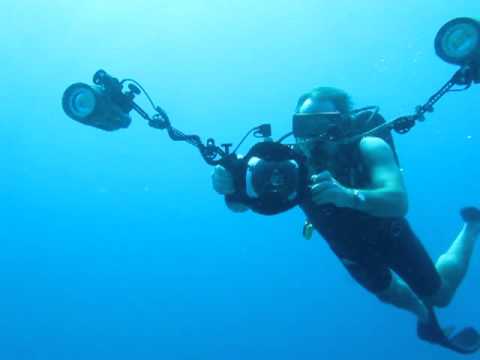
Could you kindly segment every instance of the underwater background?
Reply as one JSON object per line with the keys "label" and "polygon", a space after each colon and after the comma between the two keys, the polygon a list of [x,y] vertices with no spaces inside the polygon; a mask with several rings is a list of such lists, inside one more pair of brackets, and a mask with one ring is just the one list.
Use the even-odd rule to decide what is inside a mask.
{"label": "underwater background", "polygon": [[[35,1],[17,0],[4,5],[0,14],[1,65],[0,174],[0,359],[179,359],[452,359],[460,356],[418,340],[414,316],[382,304],[355,283],[318,234],[309,242],[301,237],[304,216],[298,208],[274,217],[231,213],[211,187],[211,167],[205,164],[196,149],[188,144],[172,142],[164,131],[152,129],[136,114],[129,129],[109,133],[71,121],[63,112],[60,101],[65,88],[75,82],[91,83],[92,75],[101,67],[117,78],[135,78],[168,113],[175,128],[222,142],[238,142],[247,130],[264,122],[272,123],[275,138],[288,131],[297,97],[315,86],[335,86],[350,92],[357,107],[378,104],[387,120],[412,112],[451,77],[456,68],[441,61],[434,53],[433,40],[439,27],[454,17],[480,15],[480,1],[415,0],[219,1],[149,1]],[[409,220],[435,260],[448,246],[460,228],[459,207],[479,204],[480,86],[449,95],[436,106],[435,112],[406,135],[394,135],[410,196]],[[450,307],[439,312],[443,324],[480,326],[479,295],[480,249],[476,249],[468,276]],[[139,104],[149,110],[145,97],[137,98]],[[251,140],[240,150],[246,153]]]}

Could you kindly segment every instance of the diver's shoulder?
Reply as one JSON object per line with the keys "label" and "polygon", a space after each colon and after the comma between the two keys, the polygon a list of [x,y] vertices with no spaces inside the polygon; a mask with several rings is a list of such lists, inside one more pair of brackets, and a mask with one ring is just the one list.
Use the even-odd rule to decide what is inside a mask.
{"label": "diver's shoulder", "polygon": [[390,146],[386,141],[379,137],[370,136],[366,136],[361,139],[359,143],[359,146],[361,153],[368,157],[375,157],[375,158],[388,156],[389,157],[393,155],[392,150]]}
{"label": "diver's shoulder", "polygon": [[359,145],[362,150],[371,150],[369,151],[375,150],[390,149],[390,147],[387,142],[383,139],[379,137],[371,136],[365,136],[360,140]]}

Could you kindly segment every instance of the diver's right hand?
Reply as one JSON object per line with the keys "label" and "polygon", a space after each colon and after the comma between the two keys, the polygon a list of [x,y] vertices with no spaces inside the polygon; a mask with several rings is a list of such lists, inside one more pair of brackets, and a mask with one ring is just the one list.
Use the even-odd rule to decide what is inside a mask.
{"label": "diver's right hand", "polygon": [[214,169],[212,176],[212,184],[215,191],[222,195],[231,194],[235,192],[234,180],[232,174],[221,165],[217,165]]}

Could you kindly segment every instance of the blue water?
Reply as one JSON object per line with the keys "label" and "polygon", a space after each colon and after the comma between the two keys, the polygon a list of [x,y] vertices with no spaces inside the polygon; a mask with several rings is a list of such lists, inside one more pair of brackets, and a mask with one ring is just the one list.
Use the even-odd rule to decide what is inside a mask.
{"label": "blue water", "polygon": [[[388,119],[409,113],[449,79],[456,68],[439,60],[433,52],[433,39],[439,27],[454,17],[479,15],[479,1],[347,1],[218,1],[38,1],[18,0],[2,7],[0,17],[1,63],[0,176],[0,360],[67,359],[405,359],[454,359],[457,355],[417,340],[413,316],[382,304],[352,281],[320,237],[307,242],[300,236],[304,217],[298,209],[273,217],[231,213],[210,186],[210,169],[191,145],[171,142],[165,133],[148,127],[137,115],[129,129],[108,133],[76,123],[65,116],[60,105],[63,90],[73,82],[90,82],[93,73],[102,67],[118,78],[133,77],[143,83],[179,129],[223,142],[237,142],[249,128],[264,122],[272,123],[276,137],[289,130],[291,114],[299,95],[317,85],[337,86],[349,92],[357,106],[377,104]],[[395,137],[409,192],[411,223],[434,259],[446,249],[461,226],[457,209],[466,204],[479,204],[480,87],[447,96],[431,116],[408,135]],[[480,263],[478,251],[472,259],[470,273],[452,305],[439,313],[444,323],[480,325],[480,313],[477,306]]]}

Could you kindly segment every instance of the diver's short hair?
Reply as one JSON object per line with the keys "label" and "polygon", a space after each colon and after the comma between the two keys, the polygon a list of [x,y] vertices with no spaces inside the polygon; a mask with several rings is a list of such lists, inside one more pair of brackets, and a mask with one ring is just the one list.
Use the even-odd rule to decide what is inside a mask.
{"label": "diver's short hair", "polygon": [[308,99],[310,99],[313,101],[317,101],[328,100],[333,102],[335,106],[338,111],[344,114],[351,112],[353,105],[350,96],[344,91],[340,89],[332,87],[317,87],[308,92],[302,95],[298,100],[295,110],[295,112],[298,112],[303,103]]}

